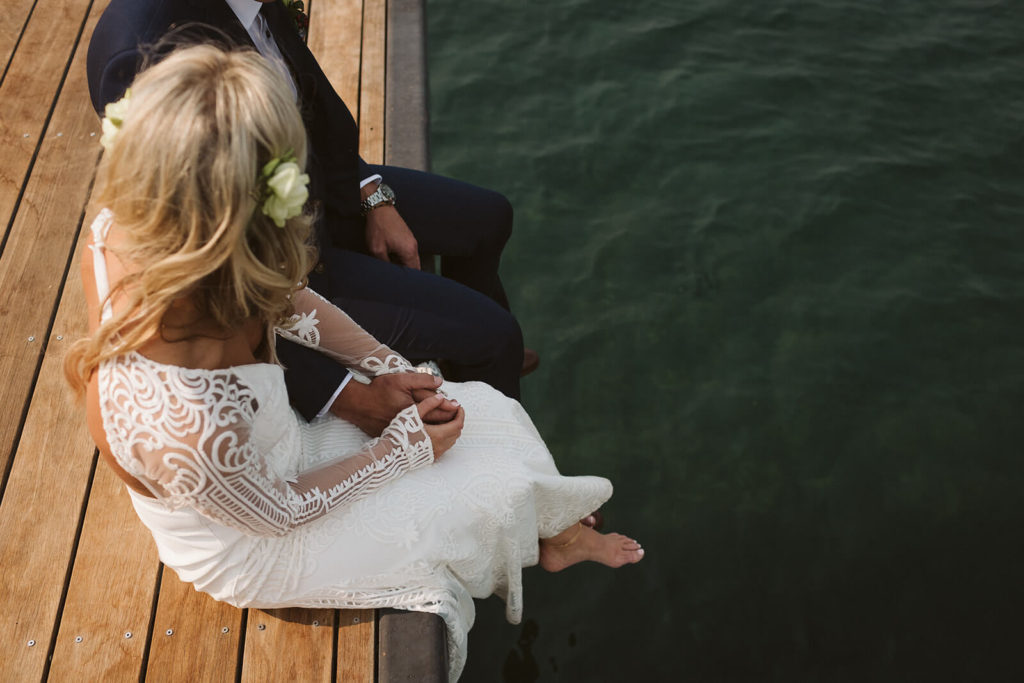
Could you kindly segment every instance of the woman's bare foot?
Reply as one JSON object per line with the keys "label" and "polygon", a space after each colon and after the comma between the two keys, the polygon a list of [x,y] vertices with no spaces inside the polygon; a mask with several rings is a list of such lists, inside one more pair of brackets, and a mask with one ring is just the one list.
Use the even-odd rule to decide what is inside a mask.
{"label": "woman's bare foot", "polygon": [[614,533],[602,534],[583,524],[578,524],[550,539],[542,539],[540,543],[540,565],[547,571],[556,572],[583,561],[594,561],[613,568],[640,561],[644,555],[644,550],[636,541],[620,534]]}

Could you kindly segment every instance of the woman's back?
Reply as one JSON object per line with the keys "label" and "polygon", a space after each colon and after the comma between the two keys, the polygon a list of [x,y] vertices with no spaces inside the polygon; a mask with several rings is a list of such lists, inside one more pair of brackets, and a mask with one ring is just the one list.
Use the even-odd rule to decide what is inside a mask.
{"label": "woman's back", "polygon": [[[197,472],[167,467],[163,459],[172,453],[180,465],[186,453],[203,454],[201,461],[238,460],[237,443],[250,439],[267,449],[285,440],[283,433],[296,427],[280,382],[281,367],[256,361],[255,350],[263,338],[258,322],[250,319],[239,331],[220,330],[199,318],[186,299],[175,303],[158,332],[137,350],[106,360],[88,383],[88,410],[89,426],[106,460],[132,489],[144,495],[172,500],[170,492],[182,487],[173,480],[183,476],[194,497],[197,493],[191,482]],[[99,305],[131,270],[116,255],[119,238],[111,212],[103,210],[94,222],[89,247],[93,258],[83,260],[83,282],[92,330],[119,311],[127,293],[112,298],[108,305]],[[206,452],[209,444],[220,444],[221,452]],[[259,433],[254,430],[257,412],[261,414]]]}

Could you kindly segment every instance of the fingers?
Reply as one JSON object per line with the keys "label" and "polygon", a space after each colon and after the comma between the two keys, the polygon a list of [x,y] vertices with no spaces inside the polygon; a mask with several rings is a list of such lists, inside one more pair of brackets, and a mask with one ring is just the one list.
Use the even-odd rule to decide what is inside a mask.
{"label": "fingers", "polygon": [[433,424],[439,424],[443,422],[449,422],[459,414],[459,402],[454,398],[450,398],[439,392],[438,396],[443,396],[444,400],[441,401],[439,406],[423,417],[423,422],[429,422]]}
{"label": "fingers", "polygon": [[411,393],[414,399],[419,400],[426,398],[427,394],[434,394],[440,386],[442,382],[441,378],[431,374],[415,372],[408,372],[391,376],[400,377],[404,387]]}
{"label": "fingers", "polygon": [[460,406],[452,419],[442,424],[434,426],[444,438],[450,439],[449,447],[454,443],[461,433],[464,426],[465,416],[465,410]]}
{"label": "fingers", "polygon": [[420,270],[420,260],[417,241],[413,240],[410,242],[404,243],[397,255],[401,264],[407,267]]}
{"label": "fingers", "polygon": [[435,459],[452,447],[455,443],[460,435],[464,424],[465,414],[464,410],[460,407],[454,418],[448,422],[438,425],[425,425],[425,429],[431,441]]}
{"label": "fingers", "polygon": [[390,261],[388,251],[384,242],[382,241],[375,241],[369,245],[369,249],[372,255],[377,258],[384,261]]}
{"label": "fingers", "polygon": [[[448,422],[456,416],[459,406],[458,401],[448,398],[443,394],[437,393],[444,399],[438,406],[422,417],[423,421],[432,424],[439,424]],[[420,396],[420,401],[427,396]]]}
{"label": "fingers", "polygon": [[443,407],[434,410],[422,417],[423,421],[428,424],[442,424],[451,421],[457,413],[457,408],[447,409]]}
{"label": "fingers", "polygon": [[419,402],[417,405],[418,412],[422,420],[423,419],[442,404],[445,399],[441,394],[434,394]]}

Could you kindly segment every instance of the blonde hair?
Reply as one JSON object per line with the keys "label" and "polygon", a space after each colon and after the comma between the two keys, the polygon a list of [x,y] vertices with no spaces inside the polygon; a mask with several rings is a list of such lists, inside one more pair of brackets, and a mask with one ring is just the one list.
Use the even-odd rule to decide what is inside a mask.
{"label": "blonde hair", "polygon": [[[65,362],[65,376],[79,393],[100,362],[140,347],[159,330],[161,320],[174,300],[187,296],[201,314],[227,332],[254,315],[266,325],[268,333],[290,313],[289,295],[305,278],[312,264],[309,215],[292,218],[280,229],[260,209],[262,191],[260,173],[267,161],[293,153],[300,167],[306,166],[306,134],[290,88],[268,63],[254,51],[225,51],[205,45],[178,50],[136,78],[121,129],[100,165],[97,179],[99,204],[110,209],[125,244],[115,252],[131,271],[116,285],[109,298],[122,295],[126,303],[90,337],[75,343]],[[273,345],[269,343],[269,358],[273,359]]]}

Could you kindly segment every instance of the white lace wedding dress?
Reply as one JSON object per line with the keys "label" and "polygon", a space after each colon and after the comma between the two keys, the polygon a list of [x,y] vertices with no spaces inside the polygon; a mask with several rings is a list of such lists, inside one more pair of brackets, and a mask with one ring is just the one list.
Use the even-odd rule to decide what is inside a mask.
{"label": "white lace wedding dress", "polygon": [[[98,379],[102,421],[110,449],[119,464],[154,494],[152,499],[129,490],[137,515],[153,534],[162,561],[199,590],[239,607],[285,607],[394,608],[438,613],[447,625],[451,679],[457,678],[465,661],[467,633],[474,619],[473,597],[502,596],[509,621],[518,623],[523,609],[521,568],[538,562],[538,538],[554,536],[600,506],[611,494],[611,484],[601,477],[562,477],[521,405],[481,383],[444,383],[443,390],[466,408],[466,426],[456,445],[434,462],[431,445],[414,406],[401,412],[378,439],[369,440],[358,428],[330,415],[307,423],[289,405],[281,366],[259,363],[213,371],[160,364],[132,351],[100,365]],[[372,338],[342,312],[307,289],[294,294],[296,313],[288,335],[331,355],[364,377],[411,370],[406,360]],[[104,211],[93,224],[93,255],[99,298],[105,301],[109,287],[103,242],[112,217]]]}

